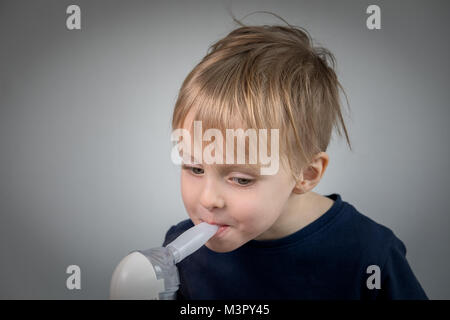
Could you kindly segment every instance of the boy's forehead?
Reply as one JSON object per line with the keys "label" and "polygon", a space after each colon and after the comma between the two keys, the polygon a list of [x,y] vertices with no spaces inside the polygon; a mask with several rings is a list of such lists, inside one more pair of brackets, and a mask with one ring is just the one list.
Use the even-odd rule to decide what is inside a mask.
{"label": "boy's forehead", "polygon": [[[236,120],[232,125],[225,127],[224,123],[217,127],[212,127],[200,119],[195,119],[195,112],[191,109],[185,118],[182,128],[188,131],[191,139],[191,144],[193,148],[194,143],[201,144],[203,149],[214,142],[219,143],[216,139],[222,139],[223,150],[232,151],[235,155],[240,146],[239,143],[245,143],[245,152],[247,156],[251,149],[256,148],[256,145],[250,146],[250,140],[249,136],[245,136],[245,140],[236,138],[241,134],[245,134],[248,129],[255,131],[257,142],[258,144],[261,137],[258,137],[258,130],[253,128],[249,128],[240,120]],[[228,133],[234,140],[234,150],[230,150],[226,148],[227,141],[227,130],[231,131]],[[203,140],[204,136],[207,130],[210,136],[209,139]],[[198,136],[195,136],[195,127],[197,127]],[[237,130],[242,130],[240,134]],[[212,129],[215,131],[210,131]]]}
{"label": "boy's forehead", "polygon": [[[227,147],[225,142],[223,142],[222,148],[210,141],[204,142],[195,144],[191,141],[190,149],[182,143],[178,145],[179,147],[179,153],[182,158],[185,154],[187,159],[188,159],[193,163],[205,163],[205,155],[210,156],[216,159],[222,159],[221,163],[216,163],[220,165],[223,164],[236,164],[243,165],[260,166],[260,163],[250,163],[249,156],[251,152],[250,149],[254,150],[255,155],[258,149],[250,148],[247,143],[244,149],[243,147],[242,150],[245,155],[245,163],[238,163],[237,161],[239,150],[238,146],[234,143],[234,148]],[[197,150],[198,153],[196,153],[196,146]],[[200,144],[202,146],[200,149]]]}

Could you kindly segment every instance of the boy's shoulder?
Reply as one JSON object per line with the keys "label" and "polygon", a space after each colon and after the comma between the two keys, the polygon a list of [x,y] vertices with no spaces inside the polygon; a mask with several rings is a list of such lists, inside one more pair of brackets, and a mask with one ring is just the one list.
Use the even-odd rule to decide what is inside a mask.
{"label": "boy's shoulder", "polygon": [[369,270],[369,267],[377,266],[381,272],[381,288],[384,288],[379,294],[379,299],[429,299],[413,272],[406,257],[407,249],[403,241],[398,238],[391,229],[377,222],[365,215],[361,213],[353,206],[348,203],[348,208],[351,214],[347,224],[348,229],[346,233],[350,235],[354,233],[351,237],[351,243],[349,246],[352,250],[350,253],[353,260],[361,266],[368,269],[363,270],[366,274],[373,273],[373,269]]}
{"label": "boy's shoulder", "polygon": [[365,256],[370,259],[374,257],[387,258],[393,249],[399,250],[406,256],[406,247],[402,241],[396,236],[392,229],[374,220],[365,214],[361,213],[355,206],[343,200],[344,205],[343,207],[347,214],[343,218],[336,231],[338,237],[340,236],[345,237],[344,243],[345,243],[361,256]]}

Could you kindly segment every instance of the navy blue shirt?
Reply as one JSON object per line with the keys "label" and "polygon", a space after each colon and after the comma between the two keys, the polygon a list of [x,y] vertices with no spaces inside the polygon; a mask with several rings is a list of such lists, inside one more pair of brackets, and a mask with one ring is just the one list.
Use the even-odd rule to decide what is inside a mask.
{"label": "navy blue shirt", "polygon": [[[214,299],[399,299],[429,299],[413,273],[406,259],[406,247],[389,228],[379,224],[359,212],[350,204],[342,200],[339,194],[326,195],[335,202],[332,207],[320,217],[294,233],[279,239],[271,240],[251,240],[231,252],[217,253],[204,246],[177,264],[180,278],[180,287],[177,294],[177,299]],[[171,227],[166,234],[163,247],[194,225],[189,218]],[[375,287],[378,276],[380,288]]]}

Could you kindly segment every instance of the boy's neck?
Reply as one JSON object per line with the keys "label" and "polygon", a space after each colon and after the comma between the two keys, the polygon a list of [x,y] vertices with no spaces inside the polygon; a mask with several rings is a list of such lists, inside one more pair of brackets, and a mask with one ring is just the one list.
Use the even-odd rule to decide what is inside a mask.
{"label": "boy's neck", "polygon": [[331,208],[334,202],[333,200],[312,191],[306,192],[308,193],[300,194],[292,193],[287,202],[285,208],[276,222],[267,230],[254,239],[256,240],[267,240],[278,239],[289,235],[301,229],[316,220]]}

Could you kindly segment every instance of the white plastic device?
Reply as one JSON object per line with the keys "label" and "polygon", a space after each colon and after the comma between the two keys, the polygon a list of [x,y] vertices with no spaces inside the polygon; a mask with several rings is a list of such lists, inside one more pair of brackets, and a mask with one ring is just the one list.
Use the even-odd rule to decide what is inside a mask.
{"label": "white plastic device", "polygon": [[110,286],[110,299],[133,299],[156,300],[174,300],[179,286],[179,278],[177,266],[175,265],[204,245],[218,230],[219,226],[203,222],[190,228],[164,247],[157,247],[142,251],[138,250],[133,251],[120,261],[113,273]]}

